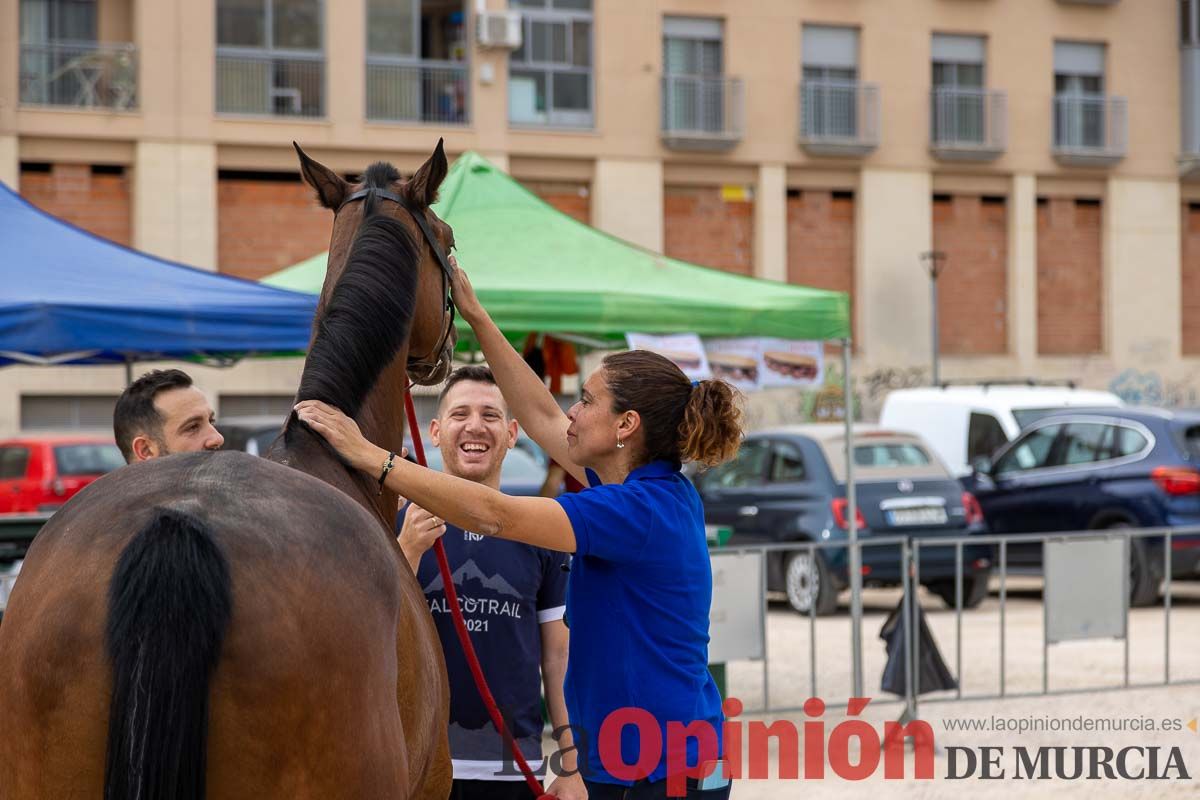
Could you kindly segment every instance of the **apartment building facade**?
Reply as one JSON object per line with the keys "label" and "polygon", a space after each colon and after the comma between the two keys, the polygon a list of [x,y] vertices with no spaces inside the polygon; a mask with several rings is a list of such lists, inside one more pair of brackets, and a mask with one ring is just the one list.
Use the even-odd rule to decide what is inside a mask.
{"label": "apartment building facade", "polygon": [[[291,140],[339,171],[352,175],[377,158],[412,171],[442,135],[451,155],[476,149],[566,213],[645,247],[722,270],[852,292],[860,397],[869,409],[890,388],[928,381],[931,361],[929,265],[939,265],[942,377],[1030,376],[1116,389],[1131,400],[1200,405],[1200,75],[1200,0],[315,0],[0,0],[0,178],[37,205],[113,240],[189,264],[255,279],[326,249],[330,220],[297,177]],[[123,370],[14,367],[0,372],[0,430],[95,425],[123,383]],[[299,375],[295,361],[198,370],[223,415],[283,409]],[[465,267],[487,253],[460,253]]]}

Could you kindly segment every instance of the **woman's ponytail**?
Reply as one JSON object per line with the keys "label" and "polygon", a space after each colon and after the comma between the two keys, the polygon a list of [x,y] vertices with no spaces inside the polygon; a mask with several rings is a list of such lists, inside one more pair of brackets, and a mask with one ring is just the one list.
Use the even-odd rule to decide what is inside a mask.
{"label": "woman's ponytail", "polygon": [[743,414],[740,402],[742,396],[731,386],[723,380],[705,380],[695,384],[684,410],[684,416],[679,429],[679,448],[683,461],[695,461],[711,467],[729,460],[737,453],[743,435]]}

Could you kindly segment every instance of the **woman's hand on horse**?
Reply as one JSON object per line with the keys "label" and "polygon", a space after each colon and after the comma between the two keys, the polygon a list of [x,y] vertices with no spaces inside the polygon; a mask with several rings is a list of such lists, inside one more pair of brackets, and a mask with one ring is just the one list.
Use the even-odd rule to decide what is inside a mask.
{"label": "woman's hand on horse", "polygon": [[456,258],[451,254],[449,261],[453,269],[452,292],[452,297],[456,307],[463,318],[469,323],[479,315],[483,313],[483,309],[465,272],[458,266]]}
{"label": "woman's hand on horse", "polygon": [[329,442],[332,447],[353,467],[368,472],[382,468],[383,461],[379,456],[381,449],[366,440],[355,421],[336,408],[317,400],[303,400],[294,407],[298,417]]}

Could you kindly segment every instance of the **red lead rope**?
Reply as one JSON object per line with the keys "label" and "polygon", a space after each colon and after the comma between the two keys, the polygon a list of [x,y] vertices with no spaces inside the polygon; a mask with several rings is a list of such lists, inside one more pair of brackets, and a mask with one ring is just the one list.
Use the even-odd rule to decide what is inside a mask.
{"label": "red lead rope", "polygon": [[[435,542],[435,553],[455,627],[478,691],[496,728],[513,754],[528,786],[536,797],[553,800],[553,796],[545,793],[506,726],[489,688],[469,635],[460,606],[443,544],[440,538]],[[421,466],[427,466],[423,444],[416,418],[414,405],[410,393],[406,391],[405,396],[407,418],[412,435],[416,459]]]}

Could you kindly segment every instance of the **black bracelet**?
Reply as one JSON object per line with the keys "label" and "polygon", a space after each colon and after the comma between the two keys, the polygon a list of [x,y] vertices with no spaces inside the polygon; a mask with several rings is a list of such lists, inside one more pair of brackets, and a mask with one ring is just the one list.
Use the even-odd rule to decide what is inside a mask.
{"label": "black bracelet", "polygon": [[389,452],[388,456],[383,466],[382,472],[378,480],[379,484],[379,489],[378,494],[382,495],[386,478],[393,468],[396,455],[394,452]]}

